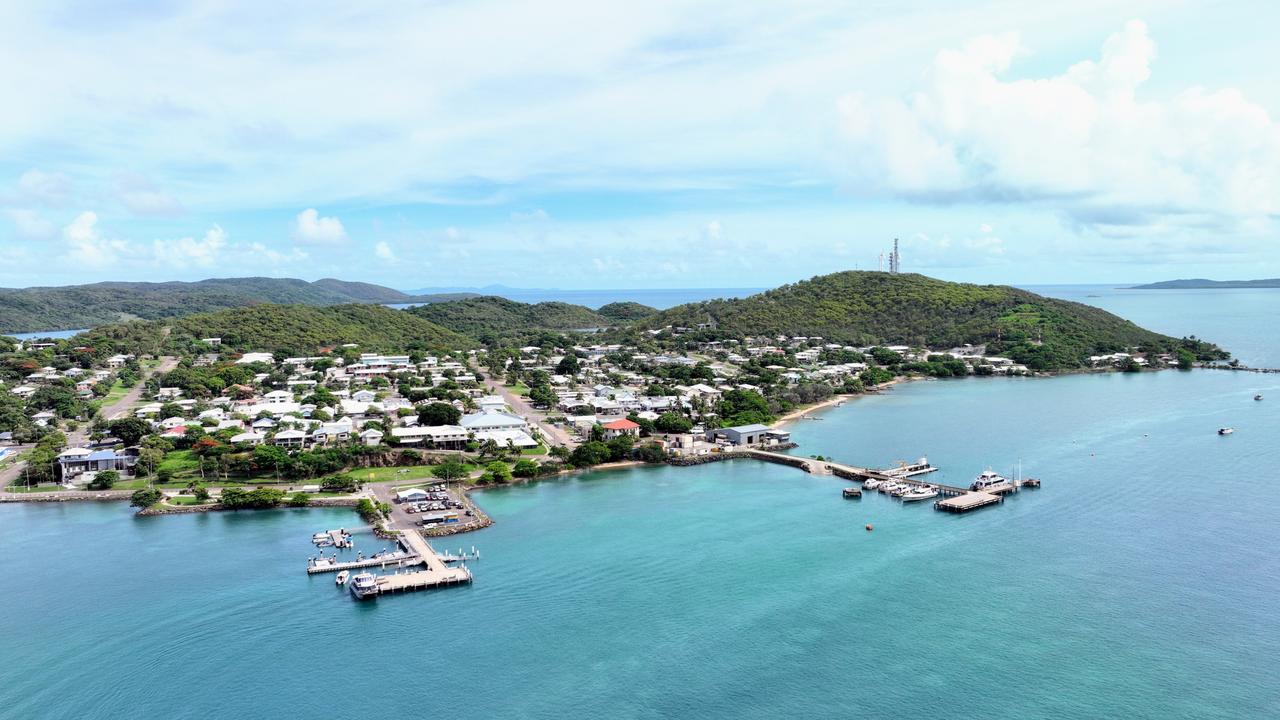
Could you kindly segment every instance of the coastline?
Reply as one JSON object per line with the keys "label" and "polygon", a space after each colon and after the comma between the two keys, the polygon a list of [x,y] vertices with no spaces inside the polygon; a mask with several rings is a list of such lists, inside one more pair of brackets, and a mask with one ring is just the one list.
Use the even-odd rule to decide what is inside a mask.
{"label": "coastline", "polygon": [[821,402],[801,407],[791,411],[771,423],[769,427],[781,429],[786,425],[796,421],[814,412],[826,410],[840,405],[866,395],[877,393],[901,383],[927,379],[921,376],[897,376],[891,380],[881,383],[862,393],[854,394],[837,394]]}

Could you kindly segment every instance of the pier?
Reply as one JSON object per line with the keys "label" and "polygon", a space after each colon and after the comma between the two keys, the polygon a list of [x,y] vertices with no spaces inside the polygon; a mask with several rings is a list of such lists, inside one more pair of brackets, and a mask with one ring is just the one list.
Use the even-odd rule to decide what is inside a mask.
{"label": "pier", "polygon": [[[1040,488],[1040,479],[1014,480],[987,488],[979,493],[968,488],[918,480],[912,477],[937,471],[939,469],[924,462],[909,464],[904,463],[898,467],[885,470],[874,469],[751,448],[734,454],[798,468],[812,474],[831,475],[860,482],[873,479],[918,487],[935,487],[943,498],[934,502],[935,509],[956,513],[963,513],[1003,502],[1005,495],[1018,492],[1022,487]],[[849,488],[842,493],[845,498],[861,497],[861,491],[854,495]]]}
{"label": "pier", "polygon": [[[374,579],[376,591],[368,594],[377,595],[435,588],[472,582],[472,573],[466,565],[467,561],[479,559],[479,553],[473,546],[468,553],[461,549],[456,553],[438,553],[415,528],[401,529],[391,528],[397,535],[399,550],[364,559],[343,562],[323,557],[310,559],[307,569],[308,575],[375,568],[396,568],[395,573],[378,575]],[[338,547],[350,547],[350,542],[345,540],[345,531],[336,530],[326,532]],[[347,544],[338,545],[339,538]]]}
{"label": "pier", "polygon": [[397,552],[379,557],[373,557],[361,560],[341,562],[325,559],[314,559],[308,564],[307,574],[335,573],[344,570],[352,570],[376,567],[415,565],[421,563],[421,558],[413,554],[401,552]]}
{"label": "pier", "polygon": [[958,496],[936,501],[933,506],[939,510],[960,513],[966,512],[990,505],[1003,502],[1003,496],[986,492],[967,492]]}

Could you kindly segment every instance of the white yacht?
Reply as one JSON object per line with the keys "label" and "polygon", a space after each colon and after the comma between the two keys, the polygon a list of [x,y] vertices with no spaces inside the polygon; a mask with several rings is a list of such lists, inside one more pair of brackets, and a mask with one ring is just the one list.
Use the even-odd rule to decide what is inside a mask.
{"label": "white yacht", "polygon": [[874,478],[869,478],[863,482],[863,490],[875,490],[881,485],[882,481]]}
{"label": "white yacht", "polygon": [[350,574],[348,570],[343,570],[336,574],[336,585],[342,585],[346,583]]}
{"label": "white yacht", "polygon": [[969,489],[973,491],[981,491],[991,487],[1007,483],[1011,483],[1011,481],[988,468],[976,477]]}
{"label": "white yacht", "polygon": [[1230,427],[1223,427],[1217,431],[1219,435],[1226,435],[1233,434],[1234,429]]}
{"label": "white yacht", "polygon": [[377,584],[376,577],[371,573],[366,572],[355,575],[348,586],[352,594],[356,599],[363,600],[377,597],[379,591]]}
{"label": "white yacht", "polygon": [[929,499],[936,497],[939,493],[938,487],[927,485],[914,488],[901,496],[902,502],[911,502]]}

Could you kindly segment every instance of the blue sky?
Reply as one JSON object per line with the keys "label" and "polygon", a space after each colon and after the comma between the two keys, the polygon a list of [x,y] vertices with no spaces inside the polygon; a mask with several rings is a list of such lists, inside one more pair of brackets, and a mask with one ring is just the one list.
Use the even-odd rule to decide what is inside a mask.
{"label": "blue sky", "polygon": [[247,3],[79,2],[7,3],[0,16],[0,97],[0,284],[7,286],[260,275],[367,280],[404,288],[501,284],[519,287],[759,287],[843,269],[876,267],[879,253],[901,237],[905,269],[961,281],[1032,283],[1280,276],[1276,220],[1280,210],[1280,86],[1274,82],[1276,5],[1259,2],[899,2],[866,9],[844,2],[810,0],[793,3],[687,2]]}

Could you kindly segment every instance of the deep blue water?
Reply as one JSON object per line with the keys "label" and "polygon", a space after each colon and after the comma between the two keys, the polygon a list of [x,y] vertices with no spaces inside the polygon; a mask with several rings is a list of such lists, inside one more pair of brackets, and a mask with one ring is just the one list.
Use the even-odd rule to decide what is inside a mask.
{"label": "deep blue water", "polygon": [[[1208,371],[914,382],[791,425],[801,451],[875,466],[928,453],[942,482],[961,484],[987,466],[1043,478],[1044,486],[967,516],[950,516],[876,495],[846,502],[838,479],[750,461],[598,473],[478,494],[497,524],[441,545],[481,548],[474,586],[354,603],[327,578],[303,574],[311,532],[355,522],[346,510],[301,510],[138,519],[120,504],[0,505],[0,545],[6,549],[4,592],[0,592],[0,716],[16,718],[450,716],[461,718],[762,718],[795,717],[994,718],[1251,718],[1280,716],[1280,522],[1280,495],[1271,488],[1280,462],[1280,376]],[[1264,332],[1257,357],[1278,357],[1274,332],[1234,322],[1238,298],[1217,298],[1223,327],[1185,330],[1215,339]],[[1178,316],[1151,325],[1176,333]],[[358,535],[359,548],[376,551],[382,544]]]}

